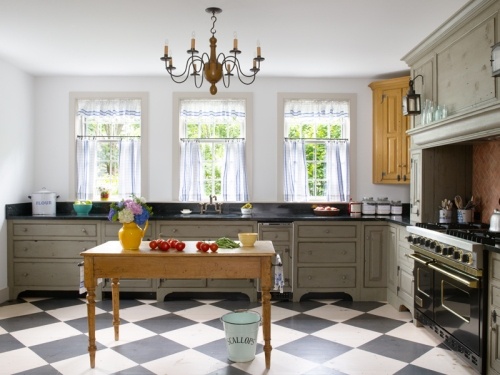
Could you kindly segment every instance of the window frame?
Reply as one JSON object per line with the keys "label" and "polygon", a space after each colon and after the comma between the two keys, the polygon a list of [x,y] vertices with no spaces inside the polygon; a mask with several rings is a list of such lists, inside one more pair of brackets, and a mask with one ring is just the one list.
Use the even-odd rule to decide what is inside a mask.
{"label": "window frame", "polygon": [[[288,100],[320,100],[345,101],[349,101],[349,120],[350,124],[349,129],[346,129],[346,138],[348,138],[350,143],[349,152],[349,169],[351,192],[351,197],[355,181],[356,169],[355,150],[357,122],[357,95],[353,93],[278,93],[277,98],[277,136],[278,142],[277,149],[278,171],[277,181],[278,183],[278,200],[282,202],[286,202],[284,198],[284,149],[283,144],[285,136],[285,121],[284,114],[285,102]],[[309,202],[316,202],[314,199]]]}
{"label": "window frame", "polygon": [[[147,148],[149,141],[148,135],[149,131],[149,96],[147,92],[69,92],[69,114],[70,118],[69,122],[70,126],[69,159],[69,195],[70,199],[75,200],[77,196],[76,188],[77,184],[76,140],[77,136],[75,123],[78,100],[105,99],[137,99],[141,100],[141,195],[145,197],[149,196],[149,164]],[[94,201],[98,200],[94,197]]]}
{"label": "window frame", "polygon": [[[180,177],[180,129],[181,125],[180,120],[180,104],[182,100],[202,100],[204,99],[209,100],[215,98],[208,93],[196,92],[197,93],[181,92],[173,93],[173,101],[172,122],[173,126],[172,133],[172,193],[174,201],[179,201]],[[252,168],[253,162],[253,148],[252,131],[249,130],[253,128],[253,93],[217,93],[217,99],[224,99],[245,100],[246,119],[245,124],[245,158],[247,174],[248,192],[249,200],[252,196],[252,190],[253,172]]]}

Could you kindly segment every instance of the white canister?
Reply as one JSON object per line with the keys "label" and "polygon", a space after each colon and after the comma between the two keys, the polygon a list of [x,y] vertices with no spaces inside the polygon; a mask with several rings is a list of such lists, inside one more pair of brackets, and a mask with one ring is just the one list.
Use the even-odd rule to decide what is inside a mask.
{"label": "white canister", "polygon": [[439,223],[451,223],[452,219],[452,210],[448,210],[440,209],[439,212]]}
{"label": "white canister", "polygon": [[32,216],[56,216],[56,198],[59,196],[55,193],[50,191],[45,188],[41,188],[43,189],[33,194],[28,198],[32,199]]}
{"label": "white canister", "polygon": [[458,209],[457,212],[457,219],[458,223],[468,223],[472,222],[472,210]]}

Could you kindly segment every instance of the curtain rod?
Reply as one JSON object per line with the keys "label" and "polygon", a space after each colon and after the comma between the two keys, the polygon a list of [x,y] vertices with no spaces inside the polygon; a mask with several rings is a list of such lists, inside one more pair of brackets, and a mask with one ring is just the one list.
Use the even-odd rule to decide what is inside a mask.
{"label": "curtain rod", "polygon": [[349,141],[349,139],[341,138],[292,138],[286,137],[285,140],[306,140],[329,141]]}
{"label": "curtain rod", "polygon": [[223,140],[221,141],[228,140],[245,140],[245,138],[180,138],[181,141],[186,141],[190,140],[195,141],[214,141]]}
{"label": "curtain rod", "polygon": [[105,138],[120,138],[118,139],[127,138],[141,138],[141,136],[86,136],[78,135],[77,138],[82,139],[88,139]]}

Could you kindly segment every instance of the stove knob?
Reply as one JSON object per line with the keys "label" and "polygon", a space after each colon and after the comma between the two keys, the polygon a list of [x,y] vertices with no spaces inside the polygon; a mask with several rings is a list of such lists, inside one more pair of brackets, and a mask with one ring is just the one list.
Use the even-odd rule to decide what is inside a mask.
{"label": "stove knob", "polygon": [[470,264],[472,262],[472,258],[470,254],[462,254],[461,259],[462,262]]}
{"label": "stove knob", "polygon": [[428,247],[430,246],[431,240],[427,239],[425,242],[425,246]]}
{"label": "stove knob", "polygon": [[461,251],[457,250],[456,249],[453,253],[453,258],[456,260],[460,260],[461,258],[461,253],[462,255]]}
{"label": "stove knob", "polygon": [[413,241],[413,236],[412,235],[408,235],[410,236],[406,237],[407,241],[410,243],[414,242]]}
{"label": "stove knob", "polygon": [[450,248],[445,247],[445,248],[442,249],[442,254],[446,256],[451,255],[453,250]]}
{"label": "stove knob", "polygon": [[419,243],[419,238],[418,237],[414,237],[413,240],[413,244],[416,245]]}
{"label": "stove knob", "polygon": [[426,239],[422,237],[422,239],[421,237],[419,243],[420,241],[420,245],[424,245],[426,240],[424,240]]}
{"label": "stove knob", "polygon": [[436,242],[432,241],[430,244],[430,248],[433,249],[436,247]]}
{"label": "stove knob", "polygon": [[442,249],[440,245],[437,245],[435,248],[435,252],[437,253],[441,253],[442,251]]}

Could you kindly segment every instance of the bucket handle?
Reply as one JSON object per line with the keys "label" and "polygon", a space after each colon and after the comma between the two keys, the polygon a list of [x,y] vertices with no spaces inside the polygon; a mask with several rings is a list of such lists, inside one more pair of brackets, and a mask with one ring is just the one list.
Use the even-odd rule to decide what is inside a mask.
{"label": "bucket handle", "polygon": [[[262,326],[262,318],[261,314],[260,314],[257,312],[253,310],[245,309],[236,309],[232,311],[236,313],[242,312],[246,312],[251,311],[254,313],[258,314],[260,316],[259,325],[260,326]],[[220,320],[223,321],[221,316]]]}

